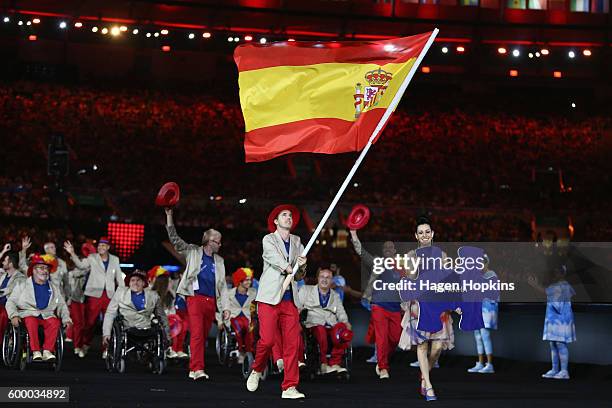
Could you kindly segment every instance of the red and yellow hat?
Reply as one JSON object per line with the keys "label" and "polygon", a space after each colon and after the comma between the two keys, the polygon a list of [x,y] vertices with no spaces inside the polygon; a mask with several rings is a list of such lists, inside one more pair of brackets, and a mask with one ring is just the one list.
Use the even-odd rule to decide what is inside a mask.
{"label": "red and yellow hat", "polygon": [[30,262],[27,273],[28,276],[32,276],[33,269],[35,265],[39,265],[41,264],[49,266],[49,272],[52,273],[56,272],[58,266],[58,262],[56,257],[52,255],[48,254],[35,254],[30,258]]}
{"label": "red and yellow hat", "polygon": [[157,265],[153,267],[147,272],[147,276],[150,283],[151,282],[156,278],[160,276],[168,276],[170,275],[169,271],[162,267],[162,266]]}
{"label": "red and yellow hat", "polygon": [[235,288],[236,287],[241,283],[241,282],[247,278],[253,278],[253,271],[251,268],[245,267],[241,267],[236,270],[232,275],[232,280]]}

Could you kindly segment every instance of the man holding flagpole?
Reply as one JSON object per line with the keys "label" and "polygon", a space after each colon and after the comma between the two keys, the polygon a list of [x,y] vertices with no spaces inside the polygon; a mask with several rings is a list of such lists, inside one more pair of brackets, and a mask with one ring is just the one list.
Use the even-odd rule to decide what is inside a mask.
{"label": "man holding flagpole", "polygon": [[[268,229],[270,233],[263,238],[263,270],[256,299],[258,310],[260,340],[257,344],[255,360],[246,384],[248,390],[252,392],[257,390],[261,376],[268,363],[270,354],[279,334],[282,338],[282,356],[284,364],[284,378],[281,386],[283,399],[297,399],[306,397],[296,389],[299,382],[298,358],[300,329],[296,281],[303,279],[306,272],[306,257],[300,255],[304,249],[299,237],[290,233],[299,222],[299,210],[295,206],[286,204],[275,207],[268,217]],[[293,276],[291,283],[284,291],[283,284],[287,276]],[[297,273],[291,275],[295,266],[299,267]]]}

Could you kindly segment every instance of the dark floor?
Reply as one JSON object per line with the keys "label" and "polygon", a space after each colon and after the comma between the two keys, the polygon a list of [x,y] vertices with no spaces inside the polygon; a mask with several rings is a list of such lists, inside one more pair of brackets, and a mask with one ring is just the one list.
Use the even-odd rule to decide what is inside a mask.
{"label": "dark floor", "polygon": [[[0,368],[0,386],[70,386],[70,404],[51,404],[57,406],[90,407],[167,407],[282,406],[297,405],[301,407],[400,407],[433,405],[442,407],[510,407],[514,408],[533,407],[574,407],[578,404],[588,407],[611,407],[612,367],[571,364],[570,371],[572,377],[570,381],[544,380],[539,376],[549,368],[545,363],[527,363],[500,359],[496,361],[496,375],[469,374],[464,371],[474,363],[473,359],[442,356],[440,361],[442,368],[434,370],[432,378],[439,400],[428,404],[418,393],[417,369],[407,366],[414,358],[414,353],[396,353],[391,363],[391,380],[382,382],[375,377],[374,366],[364,363],[372,351],[368,349],[356,349],[351,381],[345,382],[332,378],[301,383],[299,388],[308,398],[300,401],[284,401],[280,399],[280,381],[278,377],[269,377],[256,393],[249,393],[237,367],[229,369],[219,365],[211,348],[207,358],[209,364],[206,371],[212,378],[207,382],[195,382],[187,378],[187,364],[171,364],[163,376],[152,374],[138,362],[130,363],[126,374],[108,374],[98,352],[80,360],[71,353],[72,345],[68,344],[62,372],[56,373],[43,364],[30,365],[24,372]],[[35,405],[1,403],[0,405],[22,407]]]}

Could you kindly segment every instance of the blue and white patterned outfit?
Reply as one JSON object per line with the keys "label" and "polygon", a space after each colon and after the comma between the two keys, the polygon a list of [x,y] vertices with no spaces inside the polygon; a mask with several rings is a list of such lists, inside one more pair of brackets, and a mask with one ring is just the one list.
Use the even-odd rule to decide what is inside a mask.
{"label": "blue and white patterned outfit", "polygon": [[575,295],[575,291],[568,282],[563,280],[546,287],[547,303],[543,334],[543,340],[570,343],[576,341],[576,334],[573,313],[571,303],[571,298]]}

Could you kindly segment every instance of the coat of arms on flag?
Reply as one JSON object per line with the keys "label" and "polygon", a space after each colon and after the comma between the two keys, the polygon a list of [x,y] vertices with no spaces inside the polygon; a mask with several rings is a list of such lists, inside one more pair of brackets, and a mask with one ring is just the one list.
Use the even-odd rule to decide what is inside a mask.
{"label": "coat of arms on flag", "polygon": [[355,112],[355,118],[359,118],[362,112],[371,107],[376,106],[384,93],[393,77],[393,74],[382,69],[383,68],[378,68],[378,69],[367,72],[364,77],[368,84],[362,89],[361,83],[357,83],[356,86],[354,98]]}

